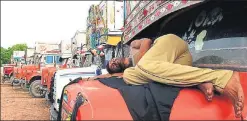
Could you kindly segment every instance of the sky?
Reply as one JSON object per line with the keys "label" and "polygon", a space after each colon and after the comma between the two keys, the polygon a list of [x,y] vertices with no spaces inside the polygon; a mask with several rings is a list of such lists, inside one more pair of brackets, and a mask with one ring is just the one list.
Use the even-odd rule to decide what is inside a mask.
{"label": "sky", "polygon": [[34,47],[35,41],[48,42],[60,42],[61,40],[70,41],[74,35],[77,30],[86,30],[86,19],[88,15],[89,6],[93,4],[97,4],[101,1],[1,1],[1,47],[8,48],[15,44],[26,43],[30,47]]}

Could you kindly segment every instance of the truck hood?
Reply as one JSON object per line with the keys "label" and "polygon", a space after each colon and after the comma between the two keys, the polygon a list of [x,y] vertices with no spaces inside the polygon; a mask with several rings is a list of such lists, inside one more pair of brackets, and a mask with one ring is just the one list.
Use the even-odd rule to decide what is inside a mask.
{"label": "truck hood", "polygon": [[[97,120],[107,119],[120,120],[134,120],[130,116],[129,111],[126,105],[124,100],[118,90],[108,87],[104,85],[99,81],[95,80],[96,81],[81,81],[78,83],[70,85],[65,89],[67,99],[63,101],[63,111],[69,112],[63,116],[65,116],[72,112],[75,102],[78,93],[80,92],[88,101],[81,106],[80,107],[78,113],[78,117],[84,120],[88,120],[92,119]],[[203,120],[201,119],[208,120],[240,120],[235,118],[234,111],[231,101],[225,97],[217,95],[214,97],[212,102],[208,102],[203,94],[200,90],[191,88],[185,88],[180,91],[178,96],[175,100],[172,107],[170,115],[170,120]],[[243,117],[246,118],[247,116],[247,73],[242,72],[240,75],[241,83],[244,91],[245,97],[244,107],[243,112]]]}

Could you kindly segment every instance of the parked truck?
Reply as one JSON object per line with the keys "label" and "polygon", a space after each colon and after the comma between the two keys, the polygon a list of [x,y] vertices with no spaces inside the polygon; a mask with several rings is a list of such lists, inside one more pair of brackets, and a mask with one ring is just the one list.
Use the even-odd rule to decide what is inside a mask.
{"label": "parked truck", "polygon": [[[181,88],[171,87],[157,83],[151,83],[144,86],[129,86],[125,84],[121,76],[114,77],[102,76],[90,81],[86,79],[78,80],[64,87],[63,93],[61,99],[58,116],[58,120],[247,120],[247,63],[246,59],[247,47],[247,28],[246,19],[247,3],[244,1],[215,1],[211,0],[201,1],[184,0],[180,1],[125,1],[125,19],[123,41],[124,44],[129,44],[134,40],[140,38],[149,38],[153,40],[163,35],[172,33],[182,38],[188,43],[190,51],[193,57],[193,66],[204,68],[238,70],[245,97],[244,106],[241,119],[236,119],[233,107],[230,101],[224,97],[216,94],[212,102],[208,102],[200,90],[193,88]],[[150,88],[151,84],[162,87],[159,93],[152,93],[156,88]]]}
{"label": "parked truck", "polygon": [[[87,21],[87,28],[86,32],[82,31],[77,31],[75,35],[72,39],[72,62],[75,68],[76,69],[69,69],[59,70],[54,74],[54,78],[52,79],[51,88],[48,92],[50,92],[48,97],[52,104],[50,110],[51,120],[56,120],[59,109],[59,103],[62,101],[61,96],[63,87],[79,76],[79,75],[75,73],[81,73],[80,77],[90,77],[98,75],[96,70],[101,70],[104,75],[108,72],[104,69],[105,67],[105,57],[112,56],[111,50],[109,48],[114,47],[120,42],[121,38],[123,24],[120,23],[123,22],[123,19],[121,20],[121,11],[117,9],[122,9],[118,3],[124,3],[122,2],[116,2],[116,6],[113,8],[110,7],[114,5],[112,1],[103,1],[98,5],[93,5],[90,7],[89,14]],[[113,15],[119,15],[115,21],[121,24],[119,24],[114,24],[114,20],[115,16]],[[65,77],[60,74],[62,73],[69,73]],[[108,9],[114,13],[110,12],[107,14]],[[89,71],[91,74],[87,74]],[[70,76],[71,80],[68,79]]]}
{"label": "parked truck", "polygon": [[91,65],[90,67],[86,67],[69,69],[65,69],[56,71],[55,75],[54,73],[54,78],[51,86],[50,99],[51,103],[52,103],[50,107],[50,120],[55,120],[57,119],[57,115],[59,110],[59,105],[62,99],[61,100],[61,95],[63,91],[63,87],[65,86],[73,80],[74,80],[80,77],[81,78],[85,78],[94,77],[98,75],[105,74],[106,74],[106,71],[104,69],[103,71],[96,65]]}
{"label": "parked truck", "polygon": [[14,68],[16,64],[5,64],[3,67],[3,75],[2,82],[4,83],[6,81],[10,80],[10,78],[13,78]]}
{"label": "parked truck", "polygon": [[59,45],[60,53],[59,51],[59,56],[60,56],[58,60],[59,60],[59,63],[54,63],[56,64],[52,67],[47,67],[43,68],[41,72],[42,76],[41,77],[41,81],[39,89],[44,92],[45,92],[45,95],[46,99],[49,99],[50,91],[52,83],[52,80],[56,71],[59,70],[61,70],[67,68],[71,68],[71,61],[70,61],[72,56],[71,51],[71,43],[70,41],[66,41],[62,40]]}
{"label": "parked truck", "polygon": [[22,72],[21,77],[20,84],[23,89],[29,89],[29,87],[33,82],[36,83],[35,81],[41,80],[40,79],[41,76],[39,72],[40,66],[41,65],[36,65],[30,64],[32,65],[24,65],[22,66],[23,74]]}
{"label": "parked truck", "polygon": [[40,98],[45,96],[45,91],[41,90],[40,87],[42,86],[41,83],[41,70],[46,67],[53,67],[55,63],[59,63],[59,57],[60,57],[58,53],[60,52],[59,48],[59,44],[55,43],[48,43],[36,42],[33,58],[33,64],[29,64],[25,66],[23,66],[24,70],[22,77],[23,77],[21,81],[21,85],[24,89],[28,89],[30,93],[33,97]]}

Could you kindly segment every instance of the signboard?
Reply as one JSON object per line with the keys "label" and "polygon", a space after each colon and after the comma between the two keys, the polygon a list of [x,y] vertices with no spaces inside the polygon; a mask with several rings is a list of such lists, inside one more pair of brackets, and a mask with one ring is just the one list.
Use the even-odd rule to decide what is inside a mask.
{"label": "signboard", "polygon": [[124,20],[123,22],[124,16],[123,8],[124,2],[122,1],[107,1],[107,28],[109,28],[109,31],[120,31],[120,30],[123,26]]}
{"label": "signboard", "polygon": [[28,48],[26,51],[26,57],[28,58],[34,55],[34,49],[32,48]]}
{"label": "signboard", "polygon": [[24,58],[25,52],[26,51],[13,51],[13,58]]}
{"label": "signboard", "polygon": [[47,51],[51,51],[54,50],[59,49],[59,44],[55,43],[46,43],[36,42],[35,45],[35,53],[39,53],[43,54],[47,52]]}
{"label": "signboard", "polygon": [[71,53],[71,42],[69,41],[62,40],[61,43],[61,52],[62,54],[67,53]]}
{"label": "signboard", "polygon": [[107,1],[107,29],[108,27],[110,31],[113,31],[114,29],[114,17],[115,19],[114,12],[114,1]]}
{"label": "signboard", "polygon": [[106,26],[106,21],[107,23],[106,19],[107,21],[107,1],[102,1],[99,5],[99,9],[98,20],[98,24],[97,22],[98,26],[99,27],[101,28]]}
{"label": "signboard", "polygon": [[[71,52],[69,52],[75,54],[77,50],[77,48],[81,48],[81,44],[82,45],[86,44],[86,32],[84,31],[78,31],[74,34],[76,35],[70,40],[72,41],[71,44]],[[86,47],[85,45],[84,47]]]}
{"label": "signboard", "polygon": [[119,30],[123,27],[124,23],[124,14],[123,7],[124,9],[123,4],[123,2],[115,1],[115,28],[113,29],[118,30]]}

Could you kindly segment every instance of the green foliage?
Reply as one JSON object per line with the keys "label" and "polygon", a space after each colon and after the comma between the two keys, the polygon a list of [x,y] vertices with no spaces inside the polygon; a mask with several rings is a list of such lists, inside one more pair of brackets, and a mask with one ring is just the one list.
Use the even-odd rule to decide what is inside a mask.
{"label": "green foliage", "polygon": [[11,56],[13,53],[13,51],[26,51],[27,47],[27,45],[25,44],[15,44],[17,45],[12,45],[14,46],[7,48],[9,49],[6,49],[2,47],[1,48],[0,52],[1,50],[1,58],[0,61],[1,59],[0,66],[2,66],[2,64],[6,64],[10,63]]}

